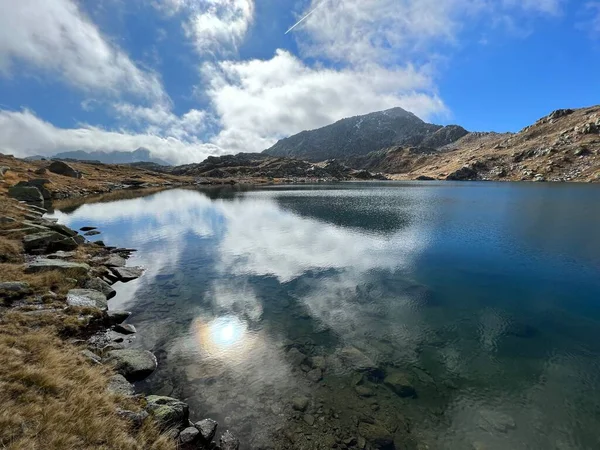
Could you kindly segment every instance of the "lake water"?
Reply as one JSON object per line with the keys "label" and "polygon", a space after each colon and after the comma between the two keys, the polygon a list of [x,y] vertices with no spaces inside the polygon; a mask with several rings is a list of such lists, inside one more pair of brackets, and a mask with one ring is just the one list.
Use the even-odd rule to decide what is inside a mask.
{"label": "lake water", "polygon": [[[128,264],[145,266],[145,276],[134,282],[118,285],[118,296],[110,302],[113,309],[129,309],[138,332],[133,345],[154,351],[160,363],[156,374],[138,386],[139,390],[178,397],[190,403],[193,418],[212,417],[220,422],[220,430],[231,429],[244,441],[243,449],[312,449],[353,446],[360,434],[383,444],[393,439],[396,449],[600,449],[600,187],[590,185],[434,182],[284,186],[250,189],[171,190],[139,198],[88,204],[56,211],[54,215],[70,227],[98,226],[107,245],[133,247],[139,250]],[[417,395],[399,396],[386,379],[412,386]],[[310,399],[305,412],[293,409],[303,409],[301,396]]]}

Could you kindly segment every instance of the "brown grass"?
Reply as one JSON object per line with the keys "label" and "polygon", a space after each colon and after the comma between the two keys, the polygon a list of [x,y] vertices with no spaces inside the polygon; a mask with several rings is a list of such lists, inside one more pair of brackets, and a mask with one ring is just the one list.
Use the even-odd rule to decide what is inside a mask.
{"label": "brown grass", "polygon": [[5,262],[19,262],[23,260],[22,254],[23,250],[21,242],[19,241],[0,236],[0,263]]}
{"label": "brown grass", "polygon": [[141,408],[139,401],[106,394],[105,390],[110,371],[103,366],[93,366],[80,355],[77,348],[66,343],[47,330],[32,330],[24,326],[12,316],[6,315],[0,322],[0,405],[0,447],[13,450],[61,449],[114,449],[135,450],[142,449],[171,450],[176,448],[175,442],[159,435],[158,431],[148,423],[139,431],[132,430],[127,423],[116,414],[116,407]]}
{"label": "brown grass", "polygon": [[0,281],[16,281],[29,283],[34,293],[43,295],[51,291],[59,295],[66,295],[69,289],[77,288],[77,283],[75,274],[70,274],[66,272],[53,271],[34,274],[29,274],[23,273],[23,264],[0,264]]}

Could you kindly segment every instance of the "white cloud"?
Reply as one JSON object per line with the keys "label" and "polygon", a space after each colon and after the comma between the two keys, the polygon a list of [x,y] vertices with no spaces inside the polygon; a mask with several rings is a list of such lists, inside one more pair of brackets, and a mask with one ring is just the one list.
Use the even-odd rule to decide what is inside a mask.
{"label": "white cloud", "polygon": [[193,140],[188,141],[149,133],[142,133],[138,134],[125,131],[108,131],[97,127],[85,126],[74,129],[62,129],[40,119],[29,111],[18,112],[6,111],[0,111],[0,152],[14,154],[20,157],[24,157],[38,154],[45,155],[52,155],[58,152],[71,150],[102,151],[131,151],[141,147],[149,148],[154,156],[179,164],[200,161],[211,155],[218,155],[223,153],[222,149],[214,145]]}
{"label": "white cloud", "polygon": [[203,74],[208,83],[207,93],[223,131],[212,141],[225,149],[239,151],[260,151],[271,145],[279,138],[305,130],[323,126],[343,118],[398,106],[403,107],[425,118],[446,111],[444,104],[437,95],[431,79],[425,70],[411,66],[386,69],[377,65],[366,65],[357,69],[342,69],[338,70],[308,66],[287,51],[279,50],[271,60],[227,61],[204,66]]}
{"label": "white cloud", "polygon": [[585,14],[589,19],[583,24],[583,27],[591,31],[592,36],[600,36],[600,1],[590,1],[585,4]]}
{"label": "white cloud", "polygon": [[[9,75],[13,72],[15,63],[20,62],[26,63],[26,67],[34,67],[60,76],[65,82],[85,90],[99,90],[111,94],[127,92],[155,100],[164,100],[165,96],[160,79],[156,74],[140,70],[127,55],[105,39],[95,25],[89,21],[75,2],[71,0],[18,0],[0,0],[0,74]],[[20,76],[26,73],[20,68]]]}

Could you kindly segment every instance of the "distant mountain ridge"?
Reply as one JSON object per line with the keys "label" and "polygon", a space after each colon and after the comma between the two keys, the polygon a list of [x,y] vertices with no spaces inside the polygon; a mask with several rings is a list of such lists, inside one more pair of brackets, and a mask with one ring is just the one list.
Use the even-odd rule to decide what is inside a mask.
{"label": "distant mountain ridge", "polygon": [[99,151],[87,152],[82,150],[62,152],[55,155],[50,159],[66,159],[84,161],[98,161],[105,164],[128,164],[144,162],[157,164],[164,166],[169,166],[169,163],[161,159],[152,157],[150,150],[141,147],[132,152],[122,151],[115,151],[107,152]]}
{"label": "distant mountain ridge", "polygon": [[314,162],[332,159],[347,159],[353,157],[366,155],[374,151],[395,146],[404,146],[434,148],[439,148],[452,143],[470,133],[458,125],[443,126],[426,123],[415,115],[398,107],[387,110],[344,119],[327,126],[309,131],[305,131],[279,141],[272,147],[264,151],[267,155],[303,159]]}

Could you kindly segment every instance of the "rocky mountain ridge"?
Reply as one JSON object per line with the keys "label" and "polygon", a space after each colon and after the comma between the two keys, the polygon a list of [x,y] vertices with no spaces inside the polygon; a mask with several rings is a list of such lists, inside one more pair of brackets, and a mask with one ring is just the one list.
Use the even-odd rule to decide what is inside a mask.
{"label": "rocky mountain ridge", "polygon": [[297,158],[313,162],[335,159],[345,160],[349,158],[363,156],[371,152],[394,146],[405,146],[439,148],[449,144],[467,135],[468,131],[457,125],[444,126],[431,124],[425,122],[413,114],[401,108],[392,109],[344,119],[319,129],[303,132],[281,140],[262,153],[272,156]]}

